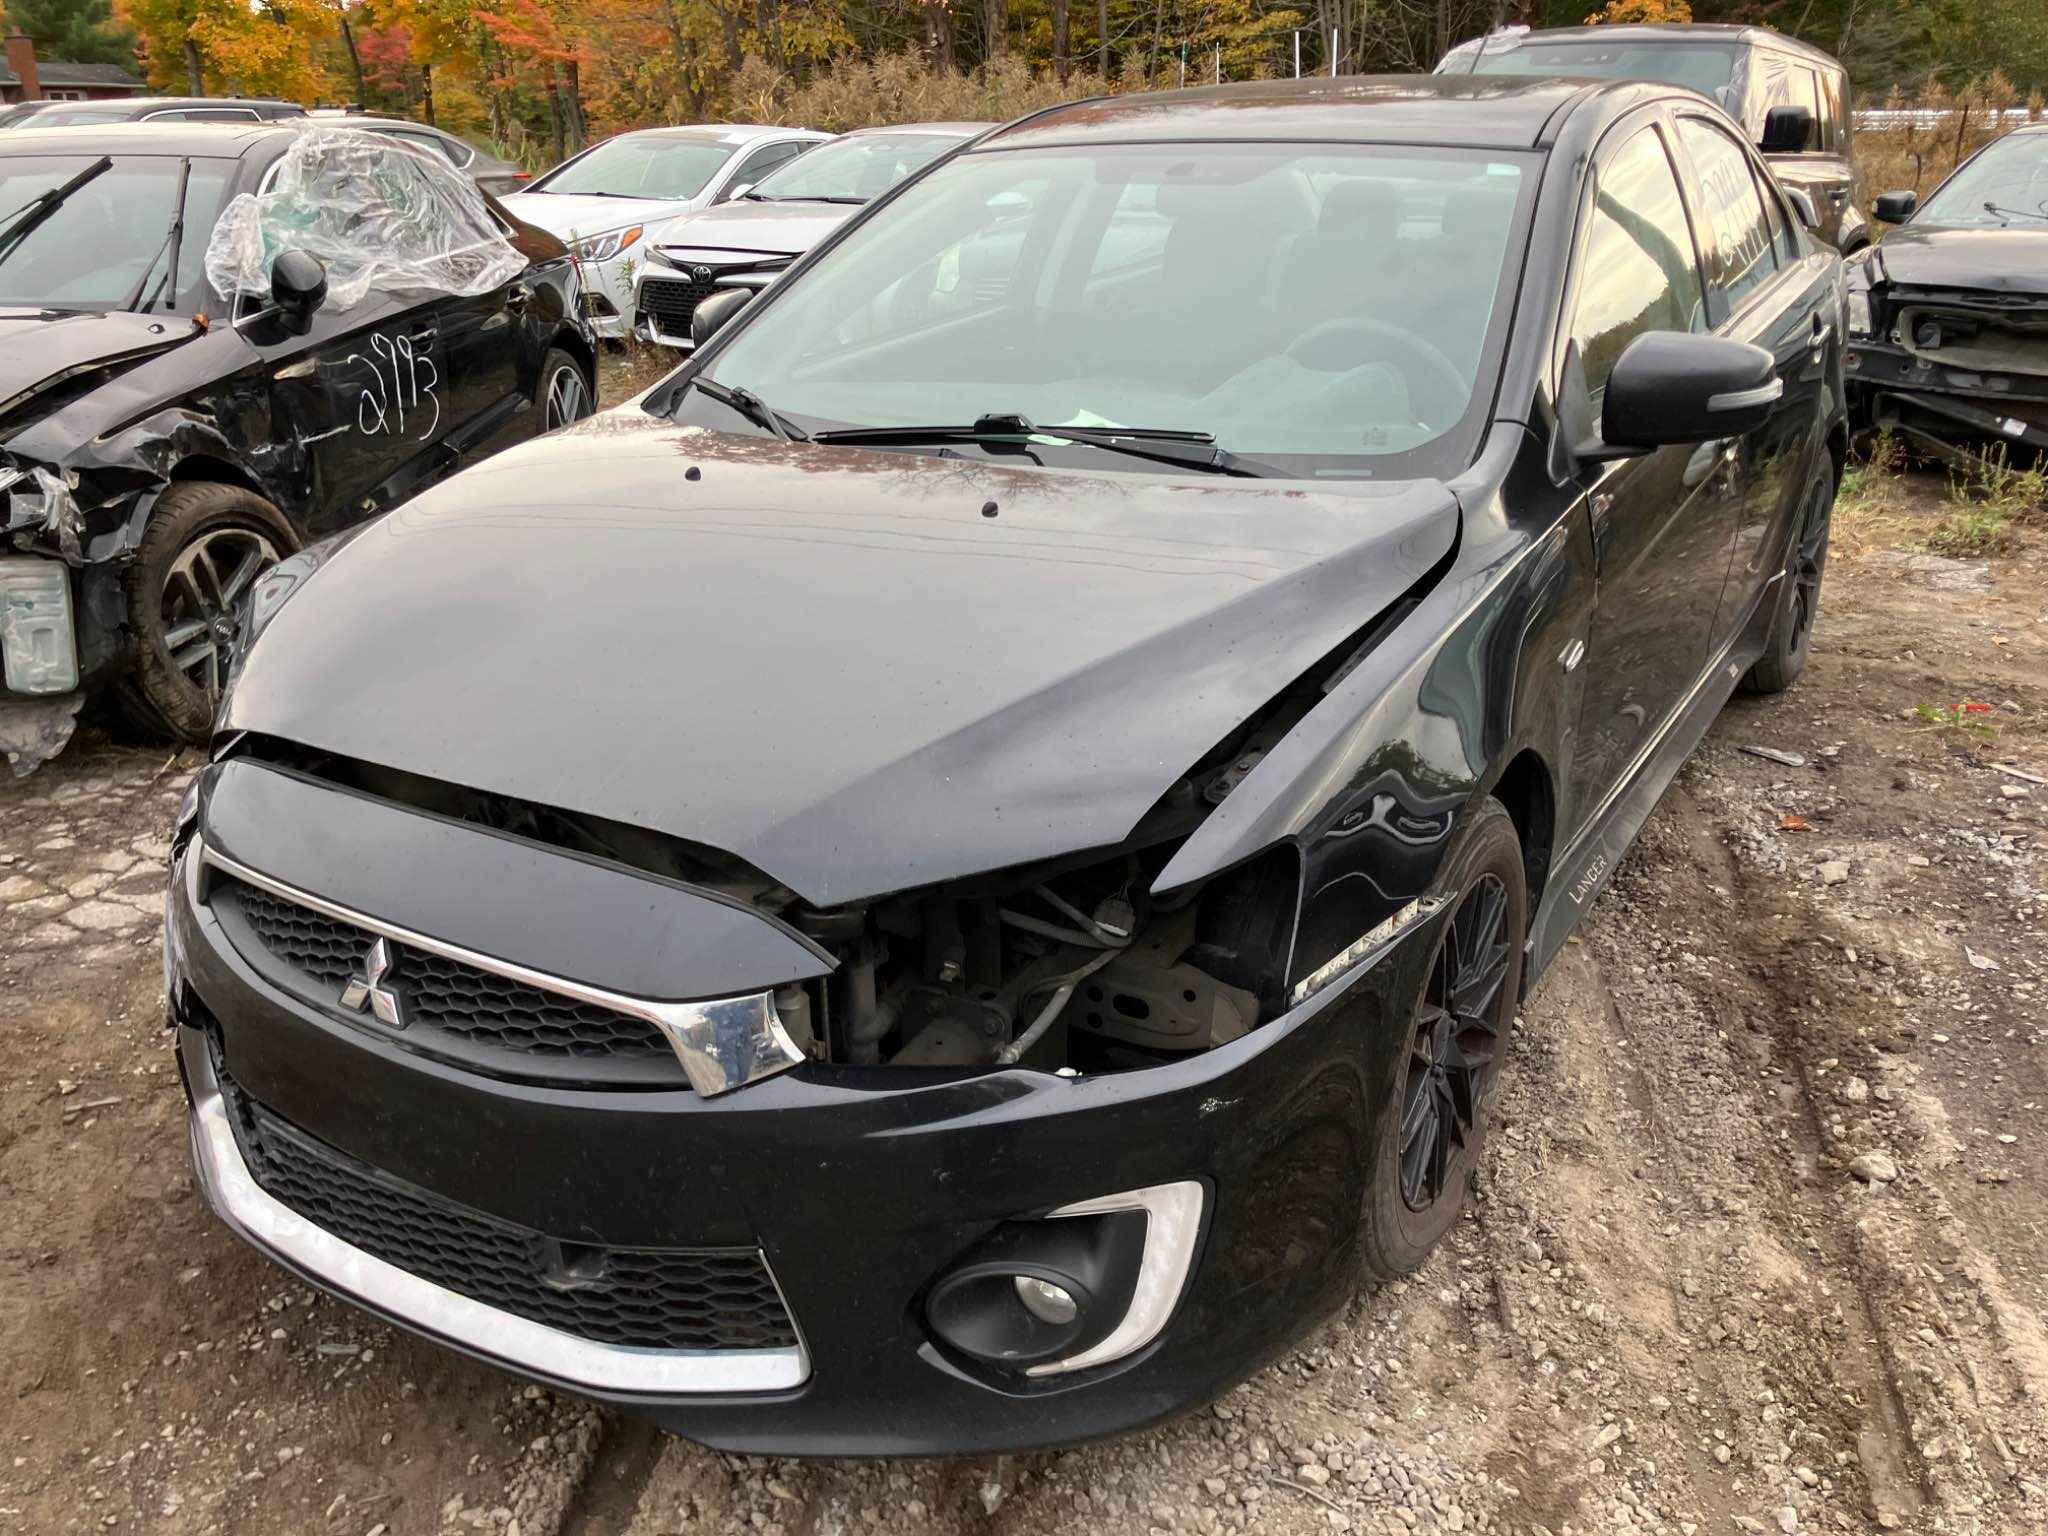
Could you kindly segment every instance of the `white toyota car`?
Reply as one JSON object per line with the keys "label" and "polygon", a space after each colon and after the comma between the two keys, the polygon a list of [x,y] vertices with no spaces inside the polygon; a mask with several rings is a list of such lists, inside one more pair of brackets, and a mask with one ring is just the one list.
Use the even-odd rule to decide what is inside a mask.
{"label": "white toyota car", "polygon": [[624,337],[636,273],[644,262],[646,246],[674,219],[733,199],[775,169],[831,135],[810,130],[758,125],[694,125],[637,130],[604,140],[570,158],[503,202],[521,219],[559,236],[575,250],[583,267],[585,311],[600,338]]}

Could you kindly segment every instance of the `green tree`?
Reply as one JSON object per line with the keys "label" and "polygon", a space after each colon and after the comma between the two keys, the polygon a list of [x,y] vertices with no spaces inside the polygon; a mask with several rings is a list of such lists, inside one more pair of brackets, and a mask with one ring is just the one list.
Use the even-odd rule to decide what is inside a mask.
{"label": "green tree", "polygon": [[27,35],[34,44],[39,59],[64,62],[113,64],[132,69],[136,61],[136,37],[113,20],[111,0],[6,0],[7,20]]}

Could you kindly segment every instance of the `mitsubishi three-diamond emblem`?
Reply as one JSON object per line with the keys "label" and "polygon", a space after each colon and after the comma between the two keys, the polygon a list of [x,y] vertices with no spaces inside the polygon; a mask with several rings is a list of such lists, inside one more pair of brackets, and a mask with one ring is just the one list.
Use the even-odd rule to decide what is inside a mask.
{"label": "mitsubishi three-diamond emblem", "polygon": [[350,977],[340,995],[340,1005],[345,1009],[359,1012],[368,1007],[379,1021],[395,1029],[404,1028],[406,1023],[399,995],[383,984],[394,968],[395,960],[388,940],[380,936],[374,940],[362,962],[361,974]]}

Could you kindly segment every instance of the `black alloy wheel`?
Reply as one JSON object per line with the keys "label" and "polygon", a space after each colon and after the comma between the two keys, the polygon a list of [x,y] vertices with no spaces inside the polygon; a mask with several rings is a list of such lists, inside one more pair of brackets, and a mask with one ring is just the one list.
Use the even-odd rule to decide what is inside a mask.
{"label": "black alloy wheel", "polygon": [[1831,461],[1826,460],[1802,502],[1800,519],[1788,557],[1776,617],[1764,652],[1742,681],[1745,690],[1757,693],[1776,693],[1790,687],[1802,673],[1809,655],[1819,608],[1836,490]]}
{"label": "black alloy wheel", "polygon": [[159,597],[159,626],[173,666],[215,706],[225,688],[229,668],[240,633],[239,604],[256,579],[283,558],[271,537],[260,529],[230,524],[211,528],[194,537],[176,556],[165,578]]}
{"label": "black alloy wheel", "polygon": [[1401,1097],[1400,1190],[1410,1211],[1425,1212],[1445,1195],[1453,1170],[1463,1166],[1477,1146],[1481,1113],[1497,1073],[1513,1009],[1504,989],[1511,966],[1507,892],[1500,878],[1489,873],[1473,885],[1442,932],[1412,1029]]}
{"label": "black alloy wheel", "polygon": [[1369,1043],[1368,1076],[1383,1085],[1376,1114],[1366,1127],[1371,1146],[1360,1225],[1360,1256],[1366,1276],[1382,1283],[1414,1273],[1458,1217],[1479,1163],[1521,992],[1528,919],[1528,894],[1521,836],[1502,804],[1487,797],[1466,814],[1456,842],[1431,887],[1449,909],[1411,942],[1428,945],[1419,967],[1419,979],[1409,1007]]}
{"label": "black alloy wheel", "polygon": [[594,407],[589,384],[580,366],[567,353],[551,349],[545,360],[541,384],[542,432],[549,432],[591,416]]}

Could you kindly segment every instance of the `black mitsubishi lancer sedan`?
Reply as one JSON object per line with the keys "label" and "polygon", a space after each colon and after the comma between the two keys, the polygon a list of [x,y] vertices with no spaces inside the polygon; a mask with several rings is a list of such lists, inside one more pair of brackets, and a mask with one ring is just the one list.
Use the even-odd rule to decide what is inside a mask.
{"label": "black mitsubishi lancer sedan", "polygon": [[265,578],[211,754],[175,833],[165,964],[200,1182],[224,1222],[299,1276],[444,1344],[727,1448],[794,1454],[962,1453],[1068,1444],[1161,1420],[1225,1391],[1345,1301],[1360,1279],[1413,1271],[1457,1216],[1476,1168],[1514,1013],[1731,690],[1786,688],[1807,659],[1843,446],[1840,259],[1814,242],[1734,124],[1703,96],[1656,84],[1363,77],[1124,97],[1050,109],[973,140],[875,201],[760,294],[707,301],[692,362],[638,400],[480,465]]}

